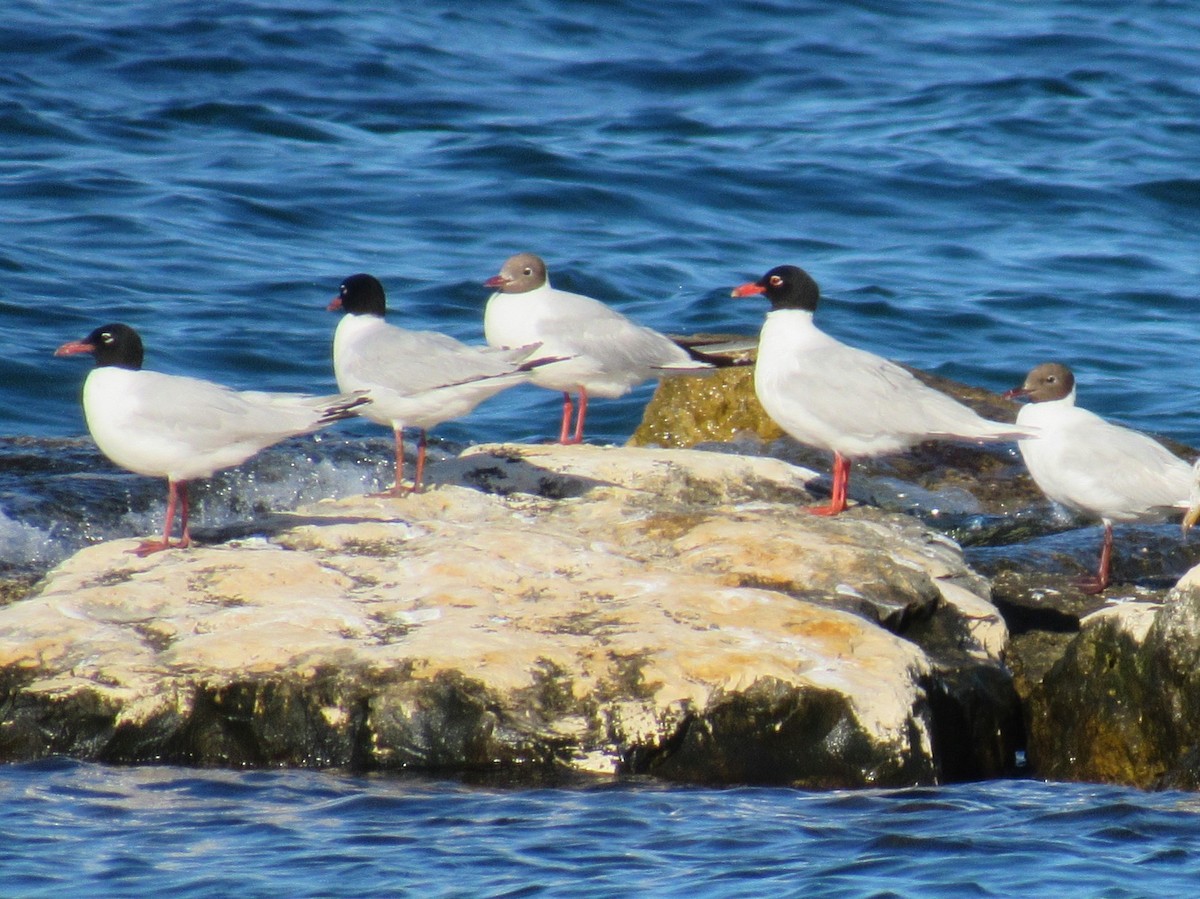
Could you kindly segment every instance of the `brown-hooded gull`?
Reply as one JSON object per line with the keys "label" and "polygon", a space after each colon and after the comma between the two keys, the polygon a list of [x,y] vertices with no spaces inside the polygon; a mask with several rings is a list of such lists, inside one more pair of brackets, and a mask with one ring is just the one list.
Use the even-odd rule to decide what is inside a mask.
{"label": "brown-hooded gull", "polygon": [[1033,479],[1048,498],[1072,510],[1100,519],[1105,529],[1096,576],[1079,582],[1084,592],[1099,593],[1109,585],[1114,522],[1161,521],[1175,508],[1189,508],[1195,478],[1192,466],[1143,433],[1108,422],[1095,413],[1076,406],[1075,378],[1068,367],[1058,363],[1044,363],[1031,370],[1021,387],[1009,391],[1005,396],[1030,400],[1017,417],[1018,423],[1038,428],[1039,438],[1017,443]]}
{"label": "brown-hooded gull", "polygon": [[[559,441],[563,443],[581,443],[589,397],[618,398],[645,381],[671,374],[693,374],[714,369],[713,359],[703,359],[704,353],[690,351],[661,332],[639,325],[597,299],[551,287],[544,261],[533,253],[520,253],[506,260],[498,274],[483,283],[496,291],[487,302],[484,319],[485,338],[494,347],[514,347],[540,343],[540,352],[566,358],[531,373],[531,381],[536,385],[563,393],[564,401]],[[572,432],[572,393],[579,394],[578,411]]]}

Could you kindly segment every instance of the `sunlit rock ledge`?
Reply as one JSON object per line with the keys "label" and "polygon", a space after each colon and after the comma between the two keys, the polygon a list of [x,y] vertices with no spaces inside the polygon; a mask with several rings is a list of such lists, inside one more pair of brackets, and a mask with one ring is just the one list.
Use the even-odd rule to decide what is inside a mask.
{"label": "sunlit rock ledge", "polygon": [[168,762],[203,765],[281,765],[528,777],[643,775],[696,783],[771,783],[813,786],[901,785],[1000,775],[1010,767],[1021,729],[1019,705],[1002,658],[1008,635],[984,581],[967,567],[957,546],[910,517],[861,506],[833,520],[804,513],[814,472],[774,459],[693,450],[505,445],[476,447],[431,471],[436,487],[403,499],[361,497],[325,502],[273,519],[257,537],[137,559],[124,540],[84,549],[51,572],[34,594],[0,609],[0,759],[12,761],[57,753],[113,762]]}

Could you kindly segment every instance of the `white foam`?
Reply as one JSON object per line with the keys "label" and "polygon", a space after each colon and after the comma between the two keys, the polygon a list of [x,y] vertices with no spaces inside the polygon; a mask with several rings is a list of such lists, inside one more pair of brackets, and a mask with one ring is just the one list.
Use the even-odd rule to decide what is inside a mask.
{"label": "white foam", "polygon": [[12,518],[0,508],[0,566],[19,568],[47,568],[59,561],[67,555],[68,549],[48,531]]}

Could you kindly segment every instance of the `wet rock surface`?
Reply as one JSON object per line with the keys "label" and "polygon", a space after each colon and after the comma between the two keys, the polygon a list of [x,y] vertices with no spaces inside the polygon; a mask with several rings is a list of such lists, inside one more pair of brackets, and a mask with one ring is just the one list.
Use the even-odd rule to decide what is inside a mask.
{"label": "wet rock surface", "polygon": [[1080,634],[1034,689],[1030,730],[1030,756],[1052,778],[1127,784],[1147,788],[1200,789],[1200,570],[1194,570],[1159,602],[1135,601],[1097,611],[1083,620]]}
{"label": "wet rock surface", "polygon": [[987,600],[987,584],[965,565],[957,546],[909,517],[863,508],[832,522],[803,513],[812,473],[777,460],[693,451],[500,446],[476,448],[430,472],[441,487],[402,500],[364,497],[318,504],[271,522],[265,536],[137,559],[123,540],[83,550],[52,572],[35,595],[0,609],[0,757],[10,760],[58,752],[105,760],[504,773],[505,777],[640,774],[701,783],[753,782],[824,786],[925,783],[948,777],[990,777],[1009,769],[1019,726],[1016,701],[1000,659],[1007,632]]}

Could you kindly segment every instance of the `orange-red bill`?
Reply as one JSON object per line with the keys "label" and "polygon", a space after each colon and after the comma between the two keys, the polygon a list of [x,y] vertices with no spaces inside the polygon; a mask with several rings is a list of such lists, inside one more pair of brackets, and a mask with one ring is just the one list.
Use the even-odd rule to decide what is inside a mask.
{"label": "orange-red bill", "polygon": [[733,289],[730,296],[743,297],[761,294],[765,291],[764,287],[755,282],[749,282]]}
{"label": "orange-red bill", "polygon": [[96,349],[93,345],[84,341],[70,341],[62,345],[55,351],[54,356],[58,357],[83,353],[92,353]]}

